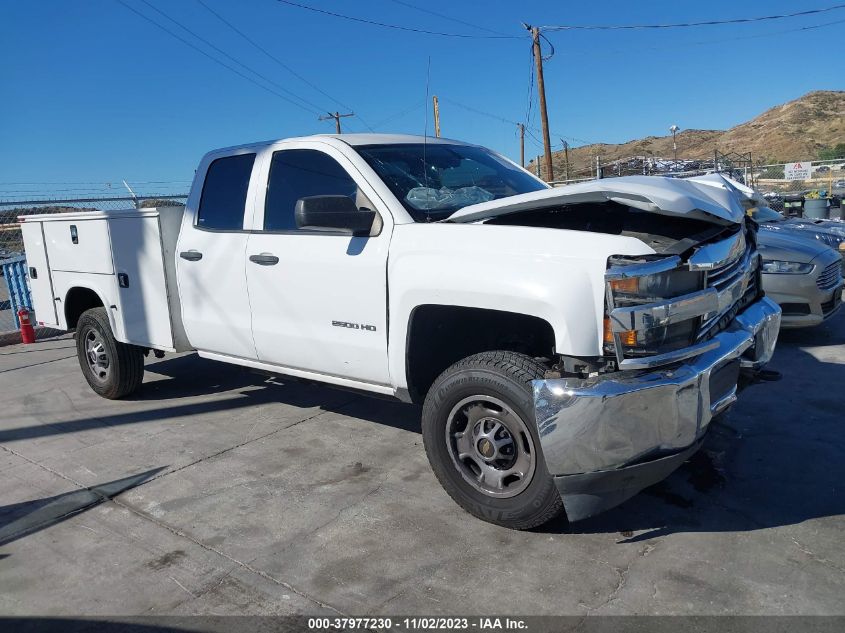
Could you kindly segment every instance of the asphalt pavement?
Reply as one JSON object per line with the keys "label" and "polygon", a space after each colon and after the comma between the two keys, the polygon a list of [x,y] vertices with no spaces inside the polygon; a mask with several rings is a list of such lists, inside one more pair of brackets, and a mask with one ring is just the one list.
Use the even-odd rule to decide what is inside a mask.
{"label": "asphalt pavement", "polygon": [[419,408],[324,387],[269,378],[187,355],[148,360],[144,387],[133,399],[116,402],[99,399],[82,379],[70,337],[0,348],[0,613],[10,615],[321,614],[845,614],[845,440],[843,436],[845,316],[845,311],[819,329],[784,332],[772,365],[784,379],[747,388],[727,420],[713,428],[703,450],[668,479],[600,517],[569,525],[562,521],[525,533],[486,524],[461,511],[438,485],[426,461],[419,431]]}

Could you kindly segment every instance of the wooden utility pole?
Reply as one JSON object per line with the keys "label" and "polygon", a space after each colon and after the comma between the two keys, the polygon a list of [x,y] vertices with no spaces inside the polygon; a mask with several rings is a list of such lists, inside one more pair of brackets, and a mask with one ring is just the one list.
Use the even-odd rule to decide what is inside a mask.
{"label": "wooden utility pole", "polygon": [[319,119],[321,121],[325,120],[334,119],[336,124],[336,134],[342,134],[340,119],[345,117],[349,117],[354,116],[354,113],[339,114],[339,112],[330,113],[329,111],[328,116],[320,116]]}
{"label": "wooden utility pole", "polygon": [[552,158],[545,91],[543,69],[543,63],[540,39],[540,28],[527,26],[531,31],[533,40],[533,54],[536,62],[537,88],[539,96],[540,112],[541,116],[545,160],[546,182],[554,181],[554,175],[552,163]]}
{"label": "wooden utility pole", "polygon": [[567,182],[570,178],[570,174],[569,151],[569,146],[567,140],[561,139],[563,145],[565,156],[565,175]]}
{"label": "wooden utility pole", "polygon": [[518,125],[520,136],[520,164],[524,169],[525,165],[525,154],[524,131],[524,124],[520,123]]}
{"label": "wooden utility pole", "polygon": [[433,104],[434,123],[435,131],[435,135],[438,139],[441,135],[440,124],[440,118],[438,97],[435,94],[432,98]]}

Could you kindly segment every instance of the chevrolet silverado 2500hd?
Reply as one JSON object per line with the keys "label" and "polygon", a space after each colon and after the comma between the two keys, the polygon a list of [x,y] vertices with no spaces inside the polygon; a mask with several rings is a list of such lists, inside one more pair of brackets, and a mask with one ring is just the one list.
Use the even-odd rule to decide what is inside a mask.
{"label": "chevrolet silverado 2500hd", "polygon": [[37,320],[75,332],[80,367],[91,388],[106,398],[124,397],[141,386],[145,354],[193,350],[206,358],[421,403],[424,447],[439,481],[456,502],[479,518],[515,528],[531,528],[563,513],[574,521],[612,507],[668,475],[699,447],[712,419],[735,402],[740,372],[758,371],[774,352],[780,309],[762,295],[754,228],[731,186],[708,186],[667,178],[629,176],[553,189],[499,154],[457,141],[406,136],[352,135],[296,138],[211,151],[200,162],[186,207],[26,216],[22,224]]}

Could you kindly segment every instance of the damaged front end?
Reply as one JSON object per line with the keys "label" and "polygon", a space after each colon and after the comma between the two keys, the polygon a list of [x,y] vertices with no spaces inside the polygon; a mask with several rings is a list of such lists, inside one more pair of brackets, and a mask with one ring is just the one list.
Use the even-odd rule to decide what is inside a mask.
{"label": "damaged front end", "polygon": [[610,258],[605,278],[606,298],[603,345],[604,356],[611,359],[611,371],[597,372],[587,378],[565,377],[534,381],[535,414],[546,464],[560,492],[570,521],[586,518],[614,506],[669,475],[699,447],[712,419],[735,402],[740,370],[757,371],[772,357],[780,322],[780,308],[762,295],[759,258],[753,232],[740,224],[687,247],[682,253]]}

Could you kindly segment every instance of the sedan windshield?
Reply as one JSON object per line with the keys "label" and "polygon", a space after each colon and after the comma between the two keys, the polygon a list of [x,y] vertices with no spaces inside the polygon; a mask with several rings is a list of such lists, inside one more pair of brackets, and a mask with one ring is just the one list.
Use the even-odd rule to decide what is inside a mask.
{"label": "sedan windshield", "polygon": [[404,144],[361,146],[355,148],[387,185],[405,207],[416,222],[426,222],[446,218],[460,208],[487,201],[548,188],[545,184],[494,153],[476,146],[435,143],[429,144]]}

